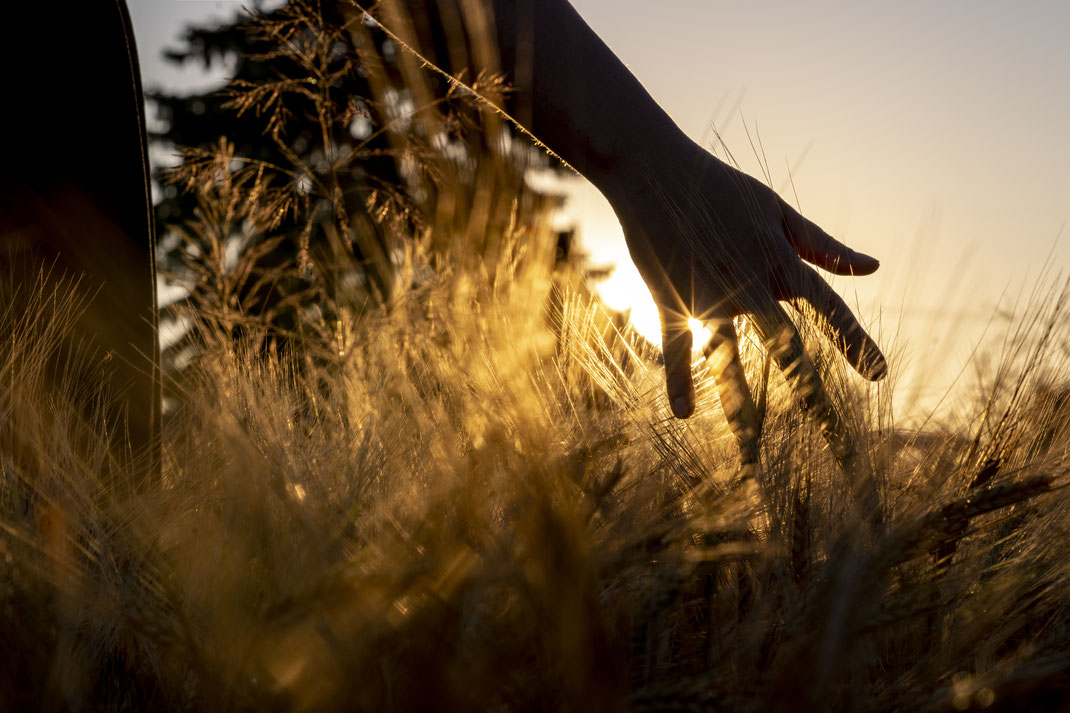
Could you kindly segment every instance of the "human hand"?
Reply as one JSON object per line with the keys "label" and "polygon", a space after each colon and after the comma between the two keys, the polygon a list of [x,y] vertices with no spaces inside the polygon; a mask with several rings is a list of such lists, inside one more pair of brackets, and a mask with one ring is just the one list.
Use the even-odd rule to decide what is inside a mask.
{"label": "human hand", "polygon": [[731,427],[741,442],[744,464],[757,461],[757,416],[740,360],[733,318],[742,315],[751,319],[761,339],[792,384],[800,404],[817,418],[838,458],[847,458],[851,447],[826,394],[819,376],[807,358],[799,335],[780,302],[789,301],[797,310],[805,303],[818,317],[826,334],[858,373],[871,380],[880,380],[888,370],[883,355],[845,303],[808,262],[836,274],[869,275],[880,266],[876,259],[849,249],[792,208],[764,184],[722,162],[686,138],[602,177],[600,185],[619,217],[634,262],[651,291],[661,316],[667,393],[674,416],[687,419],[695,410],[695,394],[691,371],[693,339],[688,320],[691,316],[705,323],[714,335],[703,351],[711,359],[718,393]]}

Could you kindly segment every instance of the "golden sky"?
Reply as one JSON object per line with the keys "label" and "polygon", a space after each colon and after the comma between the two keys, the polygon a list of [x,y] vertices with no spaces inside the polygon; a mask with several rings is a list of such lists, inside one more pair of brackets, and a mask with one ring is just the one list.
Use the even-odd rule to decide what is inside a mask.
{"label": "golden sky", "polygon": [[[794,203],[787,181],[790,167],[802,211],[839,239],[882,260],[878,274],[855,280],[836,278],[839,291],[871,317],[880,310],[886,332],[901,322],[907,361],[925,370],[933,394],[943,390],[965,362],[1005,292],[1004,303],[1034,281],[1049,258],[1056,271],[1068,265],[1070,234],[1059,237],[1070,215],[1070,2],[983,2],[978,0],[883,2],[753,0],[732,3],[703,0],[574,0],[575,6],[691,137],[709,144],[712,121],[741,167],[761,176],[743,124],[760,137],[775,187]],[[620,260],[624,243],[611,211],[592,188],[574,185],[573,210],[595,259]],[[633,278],[623,274],[617,285],[607,284],[607,297],[622,306]]]}
{"label": "golden sky", "polygon": [[[760,136],[775,188],[785,190],[790,167],[802,211],[843,241],[882,260],[880,272],[868,278],[836,280],[840,291],[872,319],[879,310],[886,333],[901,329],[902,361],[925,373],[932,393],[940,393],[965,363],[1001,298],[1032,284],[1048,259],[1056,271],[1068,265],[1067,235],[1059,237],[1070,215],[1070,3],[1061,1],[905,0],[894,2],[752,0],[737,2],[698,0],[572,0],[577,8],[689,135],[708,144],[712,121],[742,168],[761,175],[744,127]],[[652,305],[635,302],[637,276],[627,263],[623,239],[610,209],[593,188],[571,181],[572,205],[566,218],[578,222],[586,246],[599,263],[620,262],[617,280],[606,285],[606,297],[617,307],[634,306],[641,325],[651,332]],[[191,81],[158,61],[159,52],[189,19],[232,14],[241,4],[230,0],[128,0],[139,40],[146,85]]]}

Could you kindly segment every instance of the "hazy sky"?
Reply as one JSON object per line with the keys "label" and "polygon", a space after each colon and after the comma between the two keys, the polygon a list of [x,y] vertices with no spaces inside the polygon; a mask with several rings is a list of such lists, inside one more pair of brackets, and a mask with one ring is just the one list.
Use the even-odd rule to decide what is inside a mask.
{"label": "hazy sky", "polygon": [[[937,390],[958,370],[1008,284],[1013,292],[1036,277],[1054,245],[1053,267],[1066,267],[1070,234],[1056,242],[1070,215],[1070,3],[1061,0],[1022,2],[947,1],[847,2],[664,0],[656,4],[634,0],[573,0],[576,7],[692,138],[702,138],[714,117],[731,152],[753,174],[759,170],[742,124],[758,130],[776,187],[781,188],[791,165],[796,189],[803,212],[839,238],[883,261],[877,276],[835,283],[853,300],[856,293],[868,313],[881,306],[886,326],[899,319],[899,305],[906,303],[904,330],[913,362],[923,363],[937,350],[947,355]],[[611,214],[588,192],[582,198],[588,242],[613,242],[618,233]]]}
{"label": "hazy sky", "polygon": [[[903,0],[896,2],[749,0],[743,3],[699,0],[573,0],[576,7],[686,131],[695,139],[708,139],[711,120],[742,167],[757,175],[759,170],[742,124],[760,136],[776,189],[784,188],[790,165],[802,211],[839,238],[883,261],[876,276],[835,283],[853,301],[858,298],[867,314],[881,307],[886,325],[900,318],[900,305],[906,304],[904,328],[914,362],[940,350],[953,368],[969,354],[978,326],[990,316],[1002,292],[1034,279],[1054,246],[1054,267],[1067,266],[1069,235],[1056,242],[1070,215],[1070,3],[1063,1]],[[148,85],[177,79],[156,57],[186,19],[230,13],[239,3],[208,0],[130,0]],[[572,211],[596,260],[617,261],[626,255],[616,219],[592,189],[576,185]],[[623,270],[619,289],[610,298],[636,294]]]}
{"label": "hazy sky", "polygon": [[236,0],[126,0],[134,27],[140,62],[145,85],[189,86],[213,81],[194,71],[176,69],[162,60],[161,53],[166,46],[177,46],[176,39],[184,26],[191,21],[199,22],[230,17],[244,4]]}

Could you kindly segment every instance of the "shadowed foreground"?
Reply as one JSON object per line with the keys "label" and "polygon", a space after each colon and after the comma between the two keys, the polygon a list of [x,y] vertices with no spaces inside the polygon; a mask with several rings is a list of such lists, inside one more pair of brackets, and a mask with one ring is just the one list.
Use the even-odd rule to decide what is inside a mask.
{"label": "shadowed foreground", "polygon": [[[894,428],[884,392],[846,392],[844,375],[828,379],[881,487],[888,515],[878,535],[841,515],[848,501],[834,460],[810,421],[784,405],[786,385],[773,381],[766,392],[761,489],[748,501],[730,487],[738,462],[708,379],[699,383],[700,415],[685,425],[670,416],[651,351],[632,336],[620,337],[581,292],[558,289],[553,330],[532,306],[547,297],[547,280],[532,270],[505,289],[464,273],[429,273],[416,250],[405,267],[413,285],[382,310],[340,324],[331,342],[305,345],[320,356],[298,367],[281,357],[263,358],[210,333],[187,398],[167,437],[163,489],[119,500],[101,475],[108,448],[108,423],[81,417],[87,393],[66,391],[41,375],[74,310],[59,297],[44,295],[34,317],[4,313],[0,365],[0,636],[10,654],[0,659],[0,699],[9,710],[1053,710],[1067,704],[1070,676],[1068,523],[1063,485],[1070,446],[1063,364],[1042,351],[1026,361],[1009,356],[992,376],[992,400],[963,421],[972,431],[931,425],[916,433]],[[1058,344],[1062,300],[1038,316],[1057,329],[1038,340],[1021,333],[1014,348]],[[762,377],[761,355],[744,350],[752,384]]]}
{"label": "shadowed foreground", "polygon": [[[0,179],[0,309],[33,314],[30,296],[43,280],[89,307],[66,319],[66,379],[83,381],[81,388],[90,389],[98,382],[109,395],[100,405],[108,409],[114,487],[134,489],[158,483],[159,458],[152,447],[160,438],[160,383],[155,284],[155,244],[140,76],[130,20],[123,0],[63,1],[56,3],[11,3],[4,13],[5,40],[0,46],[0,80],[5,88],[3,152]],[[42,379],[60,379],[59,373],[41,373]],[[10,332],[0,330],[0,338],[10,339]]]}

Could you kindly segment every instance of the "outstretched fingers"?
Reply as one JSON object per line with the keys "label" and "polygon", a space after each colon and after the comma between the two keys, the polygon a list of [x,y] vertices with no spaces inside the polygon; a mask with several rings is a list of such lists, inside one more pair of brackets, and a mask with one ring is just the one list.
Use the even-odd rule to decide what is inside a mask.
{"label": "outstretched fingers", "polygon": [[816,420],[832,452],[848,479],[851,498],[859,515],[867,522],[876,526],[881,520],[880,500],[877,487],[872,475],[861,461],[852,436],[830,399],[820,375],[807,356],[797,330],[779,303],[772,302],[755,314],[756,326],[769,351],[787,378],[801,407]]}
{"label": "outstretched fingers", "polygon": [[[708,322],[712,337],[703,350],[710,364],[718,395],[728,423],[739,444],[743,476],[747,478],[754,475],[759,456],[760,423],[740,357],[737,337],[731,317],[726,316]],[[663,341],[662,346],[665,365],[666,387],[672,411],[677,418],[688,418],[693,414],[695,407],[695,392],[691,370],[692,359],[693,335],[687,314],[673,310],[661,308]]]}
{"label": "outstretched fingers", "polygon": [[834,274],[847,275],[867,275],[876,271],[880,264],[877,259],[850,249],[832,237],[813,222],[804,217],[784,201],[779,202],[785,230],[788,240],[803,259]]}
{"label": "outstretched fingers", "polygon": [[761,425],[740,357],[737,335],[731,317],[727,317],[709,321],[708,325],[713,334],[703,351],[710,365],[721,405],[730,428],[736,437],[740,448],[741,461],[744,471],[751,471],[758,463]]}
{"label": "outstretched fingers", "polygon": [[821,377],[806,354],[798,331],[779,303],[771,300],[754,313],[755,325],[765,345],[788,381],[800,406],[816,420],[834,455],[847,470],[855,452],[854,445],[849,433],[829,397]]}
{"label": "outstretched fingers", "polygon": [[686,313],[659,307],[662,329],[662,348],[664,360],[667,393],[672,412],[677,418],[684,419],[688,418],[693,414],[695,407],[695,394],[691,369],[691,359],[693,344],[693,337]]}
{"label": "outstretched fingers", "polygon": [[800,264],[795,281],[795,297],[804,300],[825,323],[827,336],[859,374],[872,381],[878,381],[886,376],[888,369],[887,362],[876,342],[866,333],[848,305],[813,268]]}

